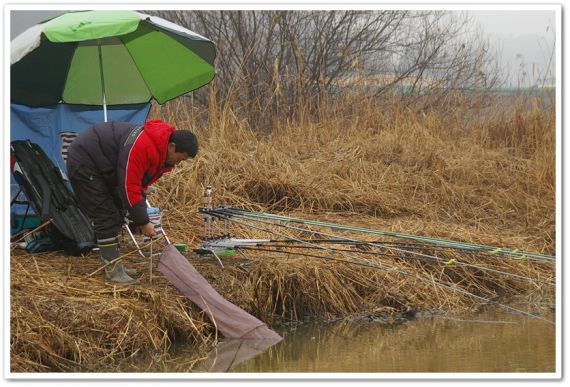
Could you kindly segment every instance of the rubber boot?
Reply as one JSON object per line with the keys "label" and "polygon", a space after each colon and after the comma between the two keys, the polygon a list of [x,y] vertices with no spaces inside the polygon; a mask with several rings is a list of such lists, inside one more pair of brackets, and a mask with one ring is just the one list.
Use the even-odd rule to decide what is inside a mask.
{"label": "rubber boot", "polygon": [[125,273],[130,276],[136,276],[138,273],[136,269],[132,268],[127,268],[127,267],[123,265]]}
{"label": "rubber boot", "polygon": [[[139,282],[128,275],[123,264],[119,262],[116,262],[105,267],[106,279],[112,282],[118,283],[129,284]],[[111,238],[108,240],[98,240],[98,246],[100,250],[100,258],[103,263],[107,264],[117,258],[119,255],[118,243],[116,238]]]}

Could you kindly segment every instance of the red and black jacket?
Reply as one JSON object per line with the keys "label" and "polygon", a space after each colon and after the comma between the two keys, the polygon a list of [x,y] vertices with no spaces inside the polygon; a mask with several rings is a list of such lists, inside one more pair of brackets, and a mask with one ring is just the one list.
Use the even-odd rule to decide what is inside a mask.
{"label": "red and black jacket", "polygon": [[77,160],[98,172],[104,177],[108,184],[112,194],[119,196],[125,209],[129,211],[129,216],[135,225],[142,225],[149,222],[146,208],[146,188],[160,178],[162,174],[171,170],[172,166],[165,166],[169,137],[176,128],[172,125],[159,120],[149,120],[142,126],[121,122],[109,122],[95,125],[88,129],[75,139],[70,147],[68,157]]}

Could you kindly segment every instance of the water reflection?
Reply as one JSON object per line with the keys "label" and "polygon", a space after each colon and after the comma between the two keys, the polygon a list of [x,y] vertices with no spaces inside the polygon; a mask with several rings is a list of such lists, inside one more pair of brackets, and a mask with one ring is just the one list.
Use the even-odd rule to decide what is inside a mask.
{"label": "water reflection", "polygon": [[285,339],[258,356],[233,366],[230,372],[388,372],[393,373],[408,372],[555,372],[555,326],[535,319],[523,319],[519,316],[505,319],[504,313],[499,318],[490,312],[485,315],[479,315],[471,319],[421,319],[398,325],[388,325],[375,322],[342,322],[330,324],[304,324],[284,329],[281,333]]}
{"label": "water reflection", "polygon": [[206,359],[196,366],[193,371],[200,372],[227,372],[233,367],[262,353],[272,346],[283,340],[281,338],[275,339],[252,339],[248,340],[238,339],[224,339],[208,354]]}

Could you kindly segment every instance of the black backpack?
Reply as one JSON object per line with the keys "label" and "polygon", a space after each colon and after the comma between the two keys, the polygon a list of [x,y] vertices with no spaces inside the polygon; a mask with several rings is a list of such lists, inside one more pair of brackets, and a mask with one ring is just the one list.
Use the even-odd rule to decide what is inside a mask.
{"label": "black backpack", "polygon": [[53,227],[50,228],[50,235],[54,248],[64,250],[71,255],[80,255],[90,251],[97,245],[91,222],[78,206],[74,195],[65,183],[60,169],[52,162],[38,145],[28,140],[17,140],[11,142],[11,167],[14,178],[27,197],[31,206],[44,223],[51,219]]}

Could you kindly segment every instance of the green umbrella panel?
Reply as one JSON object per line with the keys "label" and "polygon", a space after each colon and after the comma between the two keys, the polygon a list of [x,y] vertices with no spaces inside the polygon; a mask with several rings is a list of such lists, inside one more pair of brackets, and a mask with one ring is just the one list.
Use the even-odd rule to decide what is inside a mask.
{"label": "green umbrella panel", "polygon": [[152,97],[161,104],[178,96],[208,84],[214,77],[215,48],[211,41],[182,27],[158,18],[130,11],[91,11],[68,13],[46,22],[38,36],[30,34],[29,43],[18,42],[14,46],[21,50],[22,46],[29,51],[23,55],[12,50],[11,57],[18,59],[11,64],[11,102],[34,106],[50,105],[61,101],[72,104],[105,105],[127,104],[148,102]]}

